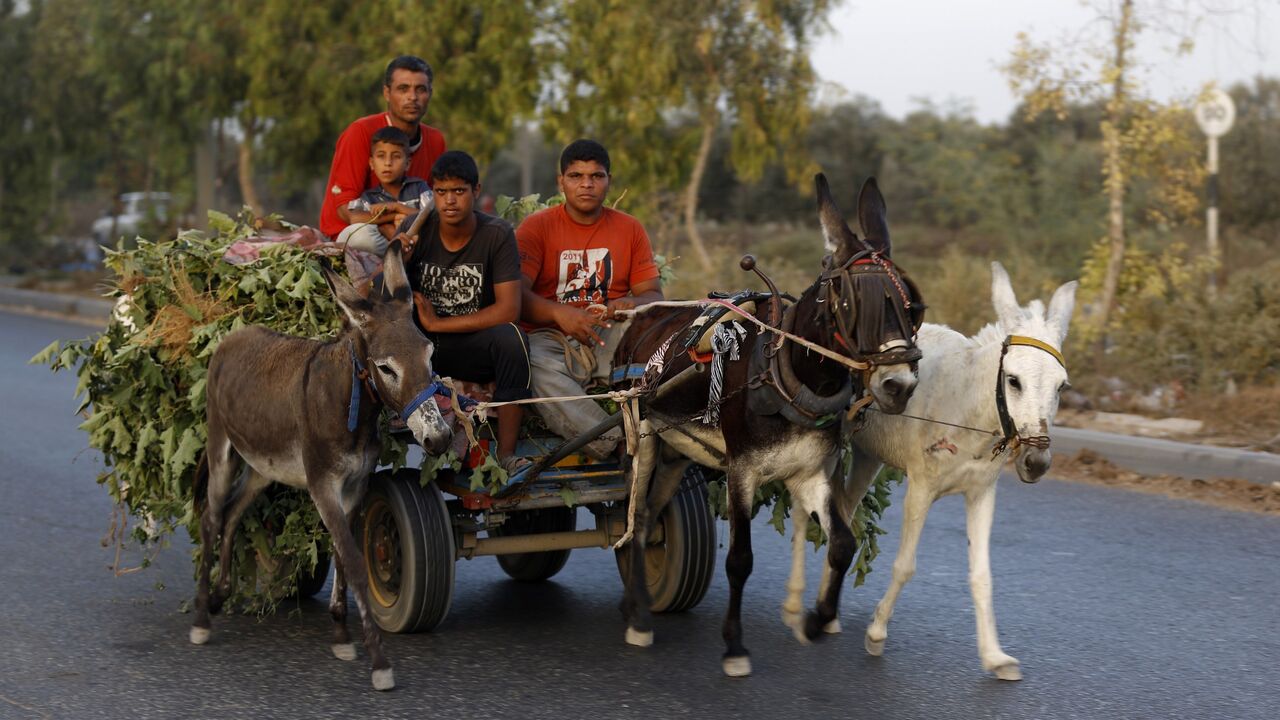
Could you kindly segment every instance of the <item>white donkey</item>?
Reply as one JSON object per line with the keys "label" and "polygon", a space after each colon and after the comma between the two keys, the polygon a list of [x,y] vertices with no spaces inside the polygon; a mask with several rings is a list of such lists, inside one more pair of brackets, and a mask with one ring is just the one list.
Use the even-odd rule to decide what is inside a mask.
{"label": "white donkey", "polygon": [[[918,385],[902,416],[870,412],[866,427],[854,435],[855,456],[840,497],[841,512],[849,519],[884,463],[905,470],[907,481],[900,544],[893,566],[891,583],[866,632],[865,645],[869,654],[881,656],[897,596],[915,571],[917,546],[930,505],[944,495],[963,493],[966,505],[970,585],[976,617],[978,650],[983,667],[1005,681],[1021,679],[1019,661],[1000,649],[993,608],[989,547],[998,475],[1006,459],[1002,447],[1011,451],[1018,477],[1034,484],[1051,464],[1048,436],[1062,391],[1069,387],[1060,351],[1074,307],[1075,280],[1056,289],[1047,309],[1038,299],[1020,308],[1006,272],[999,263],[992,263],[992,300],[999,319],[969,339],[945,326],[925,323],[917,335],[922,353]],[[798,513],[793,522],[793,565],[782,617],[792,627],[803,606],[806,517]],[[1004,438],[907,417],[928,418],[985,430],[999,428]],[[825,563],[821,593],[832,579]],[[838,621],[827,625],[827,632],[839,632]]]}

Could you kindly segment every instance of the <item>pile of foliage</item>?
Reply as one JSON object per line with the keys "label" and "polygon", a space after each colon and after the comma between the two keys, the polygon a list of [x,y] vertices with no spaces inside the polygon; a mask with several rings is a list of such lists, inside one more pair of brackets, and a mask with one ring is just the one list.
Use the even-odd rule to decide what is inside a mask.
{"label": "pile of foliage", "polygon": [[[139,520],[128,534],[122,521],[115,527],[118,547],[130,538],[144,546],[144,560],[180,527],[199,545],[199,498],[193,484],[206,441],[205,384],[208,360],[222,338],[243,326],[261,324],[287,334],[315,338],[333,338],[341,323],[319,267],[324,258],[292,245],[269,245],[254,264],[236,266],[221,259],[231,243],[258,233],[249,215],[236,220],[211,212],[211,235],[189,230],[168,243],[139,240],[134,248],[108,251],[105,264],[115,274],[113,296],[125,299],[102,334],[76,342],[54,343],[32,360],[77,373],[89,445],[101,453],[106,468],[97,478],[124,512]],[[234,543],[235,605],[265,610],[294,590],[297,574],[309,572],[329,546],[317,512],[305,493],[275,485],[245,513]],[[403,464],[405,445],[384,432],[383,462]]]}
{"label": "pile of foliage", "polygon": [[[208,361],[222,338],[241,327],[257,324],[291,335],[321,339],[334,337],[342,324],[320,270],[325,257],[288,244],[266,246],[257,262],[232,266],[222,258],[231,244],[259,233],[249,212],[237,219],[210,212],[211,235],[189,230],[164,243],[138,239],[136,246],[108,251],[105,263],[115,276],[112,295],[122,301],[103,333],[83,340],[49,345],[32,361],[75,372],[89,445],[101,453],[105,468],[96,479],[119,505],[112,533],[119,551],[131,539],[145,550],[142,565],[182,527],[200,550],[201,488],[195,487],[198,465],[206,444],[205,387]],[[314,571],[319,558],[330,555],[329,542],[313,504],[305,493],[275,484],[245,512],[233,545],[234,592],[229,606],[259,612],[273,610],[279,600],[295,592],[298,578]],[[888,502],[890,476],[882,475],[872,487],[852,523],[861,547],[853,572],[860,584],[876,554],[877,519]],[[759,491],[755,507],[772,506],[773,524],[782,533],[791,502],[784,488],[775,482]],[[406,444],[383,428],[380,463],[397,468],[405,464]],[[514,222],[547,204],[532,196],[516,200],[500,198],[500,213]],[[502,486],[506,474],[490,461],[473,471],[472,488]],[[428,459],[421,469],[423,483],[430,481],[439,467],[460,465],[456,453]],[[712,483],[713,504],[723,513],[723,485]],[[825,541],[817,524],[809,526],[815,545]],[[129,516],[137,521],[127,530]]]}

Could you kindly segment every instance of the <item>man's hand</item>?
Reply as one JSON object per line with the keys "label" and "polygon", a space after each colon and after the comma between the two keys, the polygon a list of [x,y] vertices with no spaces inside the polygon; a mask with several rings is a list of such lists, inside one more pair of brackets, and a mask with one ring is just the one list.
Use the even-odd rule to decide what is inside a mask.
{"label": "man's hand", "polygon": [[415,308],[419,324],[424,331],[432,331],[435,324],[439,319],[434,310],[429,300],[420,292],[414,290]]}
{"label": "man's hand", "polygon": [[568,337],[572,338],[585,345],[598,345],[603,346],[604,342],[598,333],[598,328],[610,328],[609,323],[601,316],[571,305],[559,305],[555,313],[555,322],[560,331]]}
{"label": "man's hand", "polygon": [[621,311],[632,310],[638,306],[635,296],[624,296],[608,302],[607,307],[606,316],[614,319],[625,319],[617,315]]}
{"label": "man's hand", "polygon": [[418,235],[409,235],[403,232],[398,232],[391,240],[392,243],[400,243],[402,247],[402,257],[406,259],[410,257],[418,240]]}

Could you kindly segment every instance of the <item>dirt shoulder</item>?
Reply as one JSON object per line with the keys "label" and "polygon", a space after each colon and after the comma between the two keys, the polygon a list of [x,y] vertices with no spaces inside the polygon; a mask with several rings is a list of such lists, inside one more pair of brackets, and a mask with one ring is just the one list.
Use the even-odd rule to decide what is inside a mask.
{"label": "dirt shoulder", "polygon": [[1194,501],[1226,509],[1280,516],[1280,480],[1268,485],[1245,480],[1226,478],[1208,480],[1192,479],[1169,475],[1144,475],[1120,468],[1093,451],[1083,450],[1072,456],[1055,456],[1049,476],[1056,479],[1109,487]]}

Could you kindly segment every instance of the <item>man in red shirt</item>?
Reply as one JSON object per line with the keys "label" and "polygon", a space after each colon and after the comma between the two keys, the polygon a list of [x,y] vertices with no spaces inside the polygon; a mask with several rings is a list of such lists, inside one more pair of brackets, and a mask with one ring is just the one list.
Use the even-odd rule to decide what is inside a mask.
{"label": "man in red shirt", "polygon": [[[627,323],[614,321],[614,313],[664,298],[648,235],[634,217],[604,205],[610,182],[610,160],[605,148],[593,140],[576,140],[562,151],[557,182],[566,202],[528,216],[516,231],[523,275],[522,317],[528,327],[532,386],[536,397],[579,395],[592,379],[608,377],[613,353]],[[567,439],[575,436],[608,417],[593,400],[535,404],[549,428]],[[601,460],[613,455],[618,441],[595,440],[583,449]],[[571,370],[566,363],[566,346],[576,355],[581,349],[594,358],[593,367]]]}
{"label": "man in red shirt", "polygon": [[391,61],[385,70],[383,93],[387,108],[385,112],[363,117],[350,124],[339,137],[335,149],[320,218],[320,231],[334,239],[349,223],[347,205],[364,191],[379,184],[368,162],[371,136],[381,127],[394,126],[410,137],[408,175],[428,180],[431,167],[446,149],[445,138],[440,131],[421,122],[427,111],[433,89],[433,71],[425,61],[415,56],[400,56]]}

